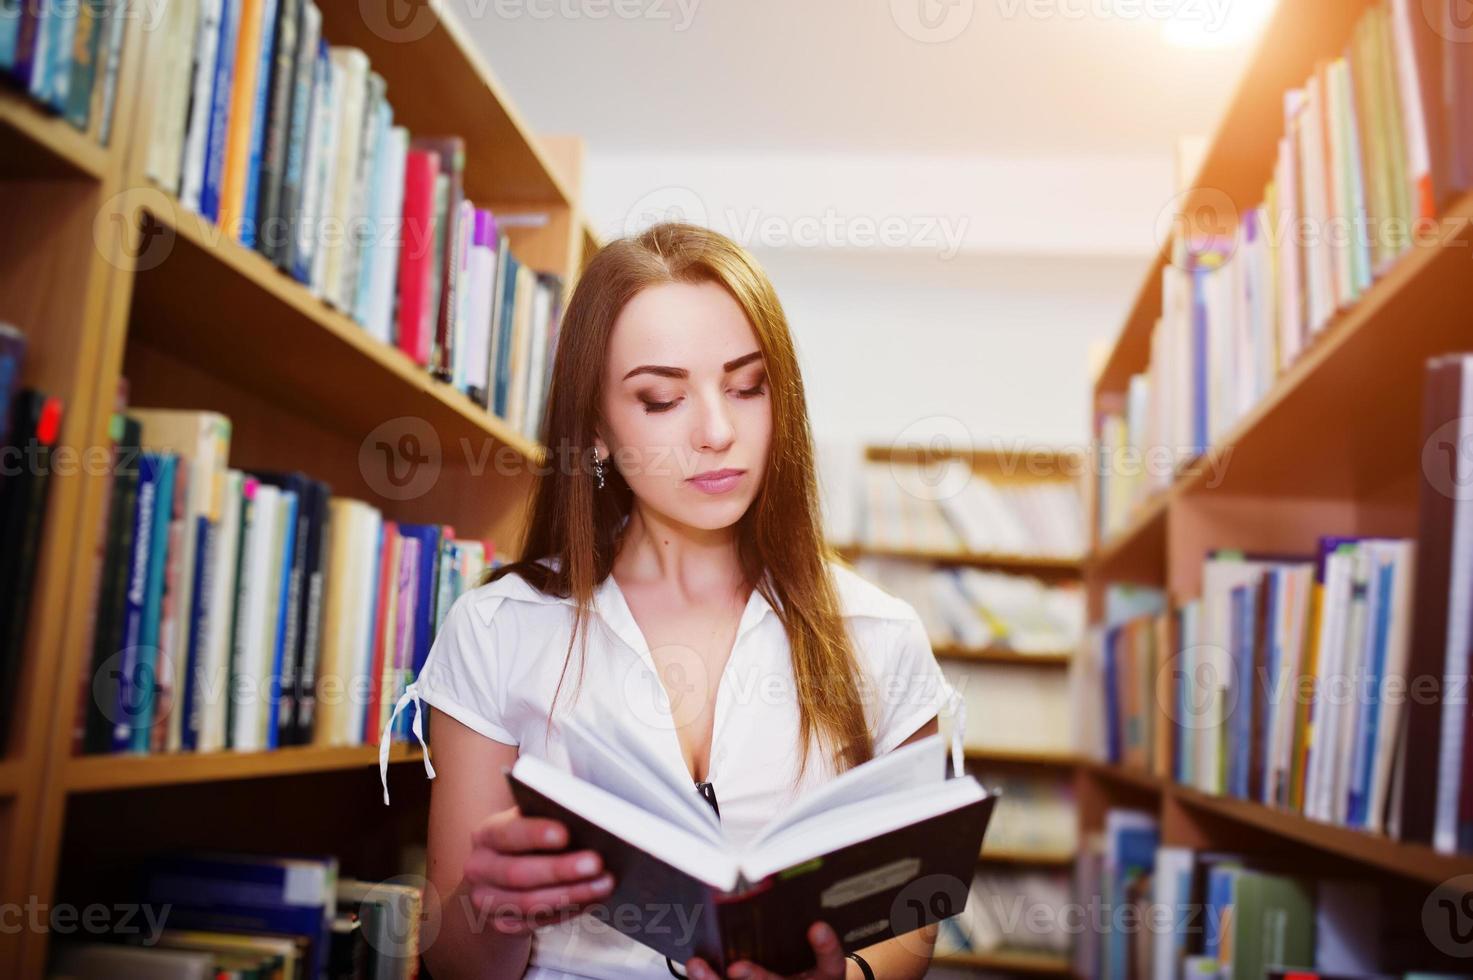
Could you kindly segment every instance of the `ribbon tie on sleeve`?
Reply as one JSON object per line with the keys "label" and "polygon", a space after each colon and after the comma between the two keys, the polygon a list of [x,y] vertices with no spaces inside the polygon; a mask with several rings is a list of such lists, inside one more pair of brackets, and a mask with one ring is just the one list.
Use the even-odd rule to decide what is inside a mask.
{"label": "ribbon tie on sleeve", "polygon": [[379,746],[379,764],[384,793],[384,803],[388,806],[390,801],[387,780],[388,760],[394,723],[401,710],[412,700],[416,706],[411,725],[413,734],[420,744],[427,778],[435,779],[435,771],[432,765],[428,748],[424,741],[422,730],[422,721],[424,714],[423,700],[420,698],[417,680],[408,684],[398,700],[380,737]]}

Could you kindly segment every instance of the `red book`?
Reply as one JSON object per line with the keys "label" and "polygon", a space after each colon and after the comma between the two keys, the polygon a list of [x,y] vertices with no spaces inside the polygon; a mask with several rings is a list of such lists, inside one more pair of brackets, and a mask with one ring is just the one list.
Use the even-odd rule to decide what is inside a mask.
{"label": "red book", "polygon": [[438,311],[433,308],[435,263],[435,186],[439,171],[439,155],[425,150],[410,150],[406,159],[402,238],[399,254],[398,303],[398,346],[421,366],[429,366],[432,339]]}
{"label": "red book", "polygon": [[397,568],[395,543],[399,536],[397,522],[385,521],[383,527],[383,540],[379,558],[378,597],[371,649],[372,654],[369,672],[369,695],[363,730],[363,744],[376,746],[379,741],[380,729],[378,723],[381,712],[382,684],[385,651],[390,642],[386,628],[389,604],[396,591]]}

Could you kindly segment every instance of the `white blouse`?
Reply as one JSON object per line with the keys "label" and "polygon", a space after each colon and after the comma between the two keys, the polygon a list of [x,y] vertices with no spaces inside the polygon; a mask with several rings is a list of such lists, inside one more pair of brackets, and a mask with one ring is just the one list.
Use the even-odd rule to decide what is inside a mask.
{"label": "white blouse", "polygon": [[[665,766],[684,782],[692,779],[681,749],[670,699],[644,637],[613,575],[598,585],[588,629],[586,666],[577,700],[572,698],[579,679],[579,649],[576,645],[558,697],[550,739],[546,724],[572,630],[574,599],[544,595],[515,573],[463,593],[452,605],[417,678],[398,699],[394,716],[412,699],[420,702],[412,728],[423,746],[423,704],[429,704],[486,737],[557,764],[577,775],[583,766],[558,739],[558,720],[571,713],[623,746],[631,756]],[[708,778],[716,793],[722,824],[738,847],[805,791],[836,776],[824,753],[811,749],[804,780],[797,784],[799,714],[787,636],[772,606],[753,588],[717,690]],[[877,756],[894,748],[944,709],[949,709],[952,769],[961,772],[965,704],[937,665],[925,627],[912,606],[835,562],[829,565],[861,670],[861,689]],[[620,933],[595,915],[586,914],[535,930],[528,979],[669,977],[665,957]],[[380,769],[388,804],[387,771],[391,718],[380,740]],[[435,777],[428,750],[423,750],[426,774]]]}

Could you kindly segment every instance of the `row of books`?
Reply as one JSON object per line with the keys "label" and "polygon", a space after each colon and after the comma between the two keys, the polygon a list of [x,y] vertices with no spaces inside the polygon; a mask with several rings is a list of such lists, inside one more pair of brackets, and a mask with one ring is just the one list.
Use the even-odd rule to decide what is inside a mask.
{"label": "row of books", "polygon": [[966,767],[987,788],[1000,794],[984,843],[983,854],[994,853],[1048,856],[1071,855],[1077,851],[1079,826],[1073,787],[1069,774],[1000,770],[994,771],[979,763],[969,762]]}
{"label": "row of books", "polygon": [[136,941],[57,943],[48,975],[83,980],[146,976],[163,980],[220,980],[224,978],[303,980],[326,977],[344,980],[414,980],[419,974],[419,939],[423,900],[421,888],[396,880],[376,882],[342,876],[336,857],[311,858],[245,854],[178,852],[148,859],[139,876],[138,899],[142,907],[167,909],[167,927]]}
{"label": "row of books", "polygon": [[15,327],[0,322],[0,713],[8,722],[0,725],[0,754],[5,751],[15,712],[25,640],[31,621],[32,601],[42,535],[53,486],[51,456],[59,437],[63,411],[62,400],[21,384],[27,346],[26,336]]}
{"label": "row of books", "polygon": [[[1417,539],[1324,536],[1315,555],[1254,555],[1222,550],[1206,557],[1201,594],[1167,614],[1165,601],[1108,615],[1094,637],[1082,676],[1093,677],[1104,697],[1103,712],[1089,726],[1113,760],[1148,765],[1187,785],[1298,810],[1313,818],[1385,833],[1450,853],[1473,851],[1473,726],[1465,721],[1473,608],[1466,584],[1472,575],[1473,459],[1464,451],[1473,410],[1473,354],[1450,354],[1429,361],[1424,376]],[[1434,778],[1408,779],[1407,764],[1436,760]]]}
{"label": "row of books", "polygon": [[1083,554],[1085,537],[1083,509],[1078,486],[1074,481],[1021,482],[998,480],[973,470],[965,460],[952,460],[929,464],[869,461],[863,469],[863,526],[858,540],[867,547],[890,550],[911,550],[1072,559]]}
{"label": "row of books", "polygon": [[396,122],[385,82],[361,49],[327,44],[321,10],[312,0],[168,0],[159,47],[156,95],[146,162],[148,176],[186,208],[214,222],[232,238],[257,251],[383,343],[395,346],[440,380],[453,386],[530,438],[536,438],[564,299],[559,276],[536,272],[513,255],[508,230],[518,218],[478,206],[464,194],[465,141],[457,135],[412,135]]}
{"label": "row of books", "polygon": [[1070,677],[1066,670],[1042,670],[1030,664],[1002,664],[947,657],[939,661],[944,676],[965,701],[967,713],[965,744],[969,750],[1066,756],[1072,752],[1075,721],[1071,716]]}
{"label": "row of books", "polygon": [[854,562],[857,572],[887,591],[908,601],[925,623],[933,645],[969,648],[1003,648],[1020,653],[1045,654],[1074,651],[1081,640],[1085,617],[1083,590],[1074,584],[1052,585],[1032,576],[987,571],[982,569],[941,567],[894,557],[863,555]]}
{"label": "row of books", "polygon": [[[1098,469],[1098,522],[1104,537],[1124,527],[1141,504],[1169,484],[1182,464],[1208,451],[1267,393],[1277,377],[1295,362],[1334,316],[1347,310],[1418,241],[1437,242],[1439,210],[1451,196],[1473,185],[1473,53],[1458,38],[1452,1],[1383,0],[1368,7],[1341,55],[1322,60],[1303,86],[1284,93],[1284,126],[1272,179],[1261,204],[1234,216],[1229,202],[1207,202],[1214,228],[1179,227],[1162,279],[1162,313],[1152,333],[1148,368],[1133,377],[1118,403],[1102,406],[1097,433],[1106,463]],[[1110,465],[1110,460],[1157,459],[1157,465]],[[1218,234],[1216,224],[1236,222],[1231,234]]]}
{"label": "row of books", "polygon": [[1404,724],[1415,548],[1407,539],[1325,537],[1314,560],[1248,555],[1234,551],[1211,551],[1203,566],[1201,595],[1170,612],[1158,611],[1094,630],[1086,671],[1097,678],[1103,699],[1103,756],[1106,761],[1159,775],[1206,792],[1254,800],[1341,825],[1380,832],[1396,830],[1399,734]]}
{"label": "row of books", "polygon": [[66,3],[53,0],[5,0],[0,3],[0,76],[47,110],[63,117],[69,124],[105,146],[110,139],[120,59],[130,7],[124,0],[75,0]]}
{"label": "row of books", "polygon": [[[496,559],[491,542],[456,538],[447,525],[396,523],[366,502],[334,496],[327,484],[299,471],[240,470],[229,466],[231,422],[220,413],[119,406],[114,418],[114,477],[105,531],[99,543],[91,668],[79,683],[75,751],[88,753],[265,750],[287,745],[375,745],[397,699],[423,663],[442,618],[454,600]],[[396,723],[395,736],[409,737],[413,705]]]}
{"label": "row of books", "polygon": [[1106,811],[1102,833],[1093,835],[1075,870],[1080,904],[1105,911],[1081,931],[1076,960],[1077,975],[1110,980],[1149,976],[1161,980],[1204,978],[1231,980],[1320,976],[1356,978],[1452,976],[1404,971],[1443,962],[1428,934],[1404,935],[1400,926],[1390,926],[1379,885],[1355,878],[1309,876],[1292,860],[1163,844],[1157,818],[1151,813],[1119,808]]}
{"label": "row of books", "polygon": [[979,872],[974,876],[963,912],[940,921],[935,950],[935,955],[1018,953],[1063,958],[1071,952],[1073,938],[1068,910],[1072,902],[1072,885],[1067,871],[1032,871],[988,870]]}

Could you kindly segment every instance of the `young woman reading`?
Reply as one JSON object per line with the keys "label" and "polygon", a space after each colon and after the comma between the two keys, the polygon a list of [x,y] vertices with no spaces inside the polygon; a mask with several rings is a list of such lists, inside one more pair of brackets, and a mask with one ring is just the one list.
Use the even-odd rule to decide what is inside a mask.
{"label": "young woman reading", "polygon": [[[432,706],[430,738],[434,745],[426,901],[439,903],[438,934],[422,954],[435,979],[678,977],[677,965],[583,910],[611,892],[613,881],[593,851],[570,851],[560,822],[520,816],[502,773],[523,751],[569,767],[569,749],[557,737],[563,712],[669,766],[717,808],[723,828],[739,841],[809,790],[853,766],[938,730],[938,712],[958,696],[940,672],[921,622],[911,605],[866,582],[836,560],[822,537],[807,406],[793,341],[772,284],[747,252],[718,232],[667,222],[603,248],[584,272],[563,316],[543,425],[549,465],[536,478],[521,560],[498,568],[454,603],[419,675],[398,706],[415,697]],[[817,978],[921,978],[930,962],[934,925],[844,954],[832,929],[818,921],[808,929]],[[698,958],[679,965],[692,980],[716,978],[715,969]],[[768,978],[762,963],[740,962],[726,976]]]}

